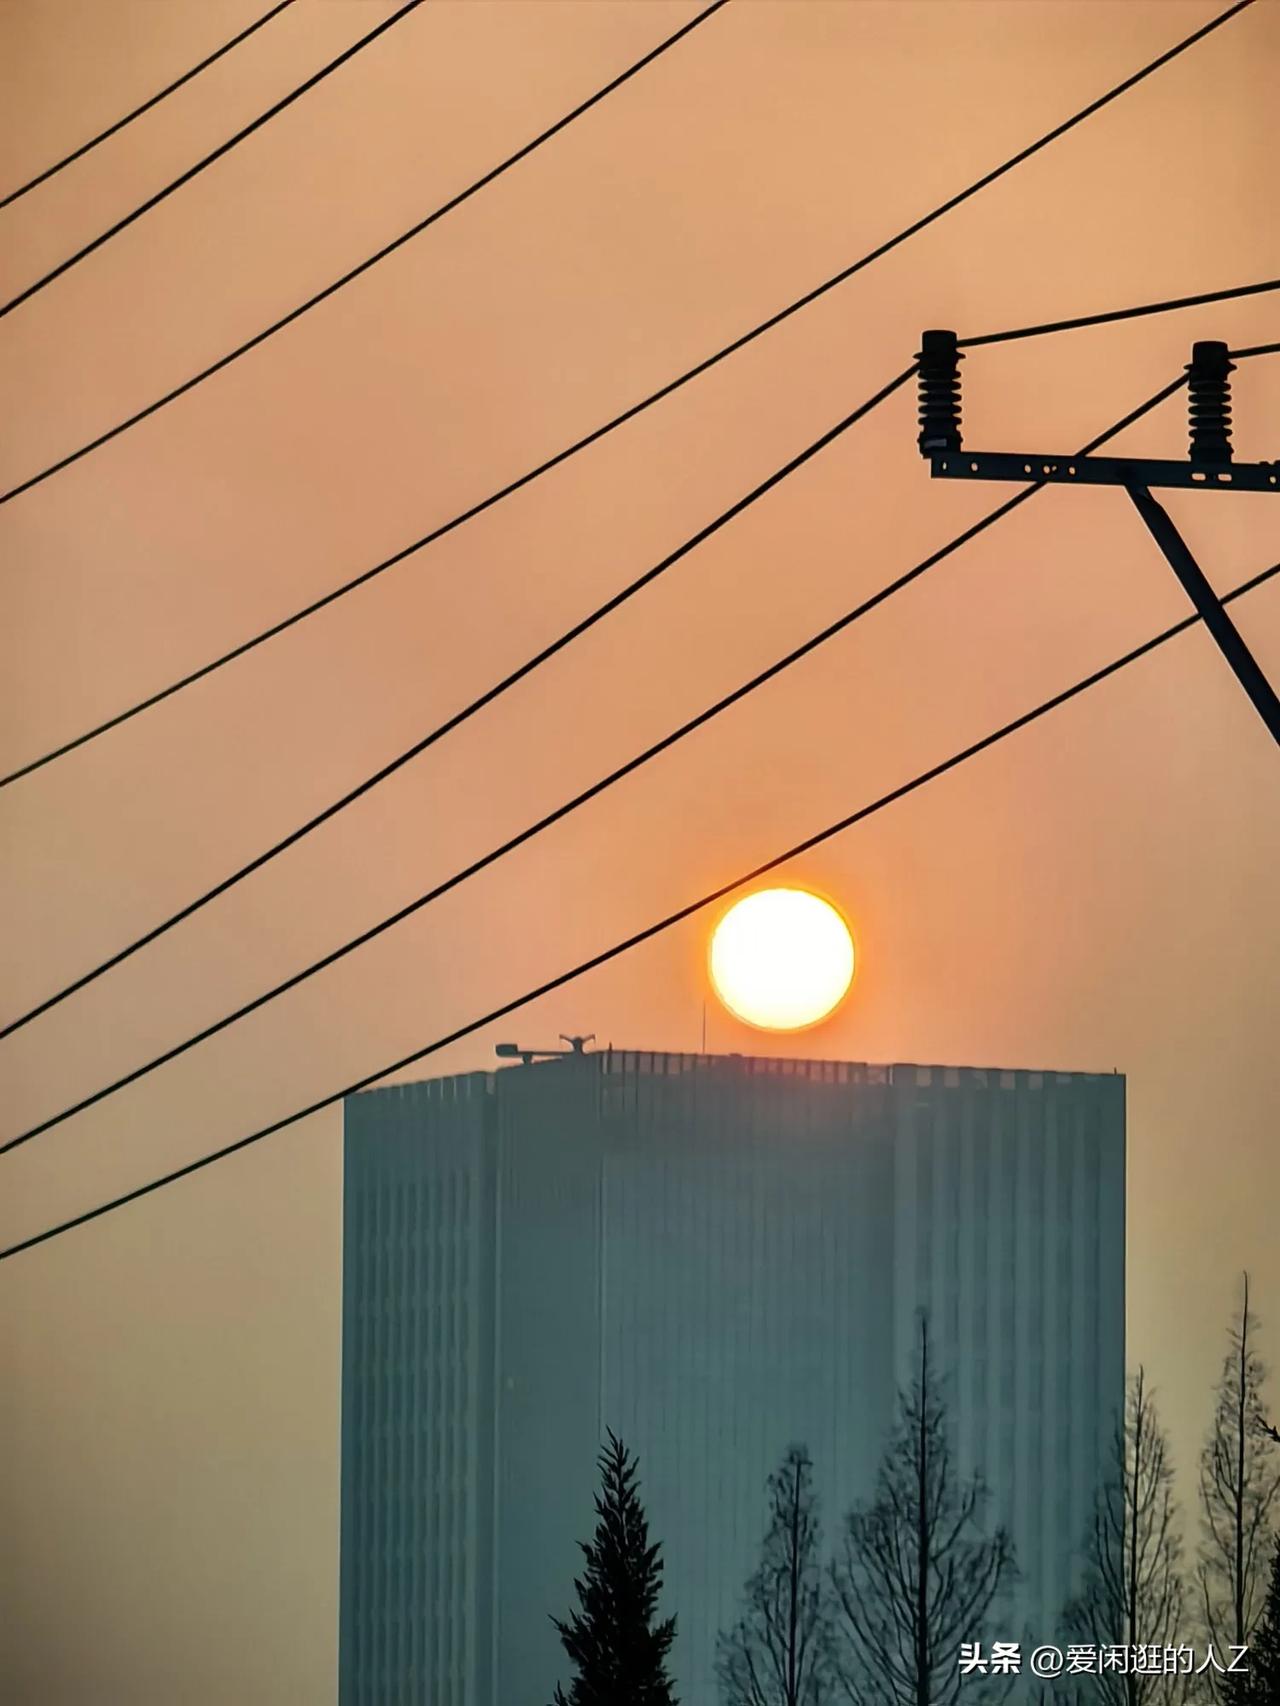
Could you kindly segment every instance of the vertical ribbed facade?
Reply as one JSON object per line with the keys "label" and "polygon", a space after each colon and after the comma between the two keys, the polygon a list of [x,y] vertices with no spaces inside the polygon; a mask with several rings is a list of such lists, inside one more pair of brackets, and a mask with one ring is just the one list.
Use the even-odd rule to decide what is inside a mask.
{"label": "vertical ribbed facade", "polygon": [[918,1353],[918,1314],[925,1309],[946,1388],[958,1462],[981,1473],[992,1491],[992,1512],[1012,1533],[1021,1578],[1007,1636],[1050,1641],[1061,1632],[1063,1608],[1078,1586],[1078,1560],[1124,1399],[1125,1084],[1122,1077],[901,1066],[893,1068],[895,1362],[900,1383],[908,1381]]}
{"label": "vertical ribbed facade", "polygon": [[898,1384],[909,1378],[919,1310],[925,1308],[949,1387],[960,1464],[986,1471],[996,1515],[1013,1529],[1023,1576],[1010,1635],[1053,1639],[1123,1382],[1124,1081],[1116,1077],[612,1052],[358,1096],[347,1105],[344,1304],[341,1693],[342,1705],[494,1706],[549,1699],[564,1662],[549,1615],[569,1609],[580,1541],[592,1528],[596,1451],[607,1427],[640,1453],[644,1500],[665,1555],[667,1603],[680,1619],[674,1666],[684,1706],[713,1706],[716,1633],[731,1622],[765,1524],[764,1480],[793,1441],[809,1445],[829,1541],[845,1508],[870,1490]]}
{"label": "vertical ribbed facade", "polygon": [[488,1630],[493,1398],[492,1297],[493,1165],[488,1130],[489,1080],[477,1075],[401,1087],[349,1101],[345,1114],[341,1540],[339,1661],[341,1706],[478,1706],[489,1701]]}
{"label": "vertical ribbed facade", "polygon": [[666,1601],[680,1619],[676,1666],[681,1700],[692,1706],[715,1701],[715,1635],[730,1622],[765,1524],[764,1483],[791,1442],[807,1442],[831,1518],[865,1487],[892,1398],[892,1320],[877,1304],[890,1254],[890,1154],[884,1115],[888,1081],[868,1082],[875,1069],[832,1066],[830,1081],[781,1071],[795,1063],[616,1054],[498,1077],[502,1268],[498,1557],[500,1677],[534,1677],[546,1697],[564,1662],[547,1611],[567,1609],[580,1556],[576,1542],[591,1530],[597,1444],[610,1427],[640,1454],[645,1507],[664,1549]]}

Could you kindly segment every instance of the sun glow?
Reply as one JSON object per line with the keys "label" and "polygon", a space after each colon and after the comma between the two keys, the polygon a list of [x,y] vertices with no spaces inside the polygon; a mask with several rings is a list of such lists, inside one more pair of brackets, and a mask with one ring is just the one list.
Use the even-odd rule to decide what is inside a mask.
{"label": "sun glow", "polygon": [[758,1029],[793,1031],[816,1024],[835,1010],[849,989],[855,970],[855,949],[849,926],[836,908],[817,895],[797,887],[760,890],[737,902],[720,920],[711,937],[709,956],[710,979],[721,1002],[737,1018]]}

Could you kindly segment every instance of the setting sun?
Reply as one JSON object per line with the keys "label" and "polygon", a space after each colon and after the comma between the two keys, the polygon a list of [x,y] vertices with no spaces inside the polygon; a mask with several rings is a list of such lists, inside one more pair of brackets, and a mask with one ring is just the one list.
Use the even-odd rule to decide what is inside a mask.
{"label": "setting sun", "polygon": [[854,976],[855,952],[850,928],[835,907],[817,895],[798,888],[777,888],[757,892],[736,903],[719,922],[712,935],[709,956],[710,979],[720,1000],[733,1015],[756,1028],[783,1031],[799,1030],[826,1018],[842,1001]]}

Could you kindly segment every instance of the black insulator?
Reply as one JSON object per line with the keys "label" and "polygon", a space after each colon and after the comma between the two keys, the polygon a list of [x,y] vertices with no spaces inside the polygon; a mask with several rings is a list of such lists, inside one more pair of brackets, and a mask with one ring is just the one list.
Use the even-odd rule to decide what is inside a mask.
{"label": "black insulator", "polygon": [[1193,462],[1209,465],[1229,464],[1234,454],[1230,443],[1231,427],[1230,373],[1234,371],[1226,342],[1202,341],[1193,344],[1192,359],[1187,369],[1189,396],[1190,458]]}
{"label": "black insulator", "polygon": [[919,423],[918,447],[925,456],[940,452],[957,452],[962,448],[959,361],[963,358],[958,350],[956,333],[945,330],[928,330],[923,333],[918,358]]}

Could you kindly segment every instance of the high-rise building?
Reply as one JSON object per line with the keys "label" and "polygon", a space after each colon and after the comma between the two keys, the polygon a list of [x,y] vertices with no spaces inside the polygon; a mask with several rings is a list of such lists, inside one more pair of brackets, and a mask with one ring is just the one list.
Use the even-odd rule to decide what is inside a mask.
{"label": "high-rise building", "polygon": [[920,1310],[927,1311],[961,1467],[985,1472],[996,1517],[1012,1531],[1021,1577],[1007,1638],[1055,1639],[1123,1399],[1125,1082],[1117,1076],[606,1051],[361,1094],[346,1103],[340,1676],[342,1706],[544,1704],[567,1670],[550,1617],[570,1610],[580,1541],[592,1531],[597,1449],[608,1427],[637,1452],[652,1532],[664,1545],[666,1604],[680,1619],[673,1664],[684,1706],[714,1706],[716,1634],[732,1621],[766,1524],[765,1480],[793,1441],[809,1445],[829,1541],[849,1505],[870,1493],[899,1383],[909,1380]]}

